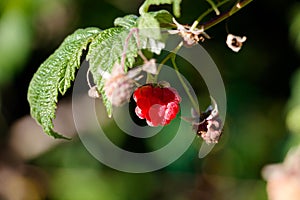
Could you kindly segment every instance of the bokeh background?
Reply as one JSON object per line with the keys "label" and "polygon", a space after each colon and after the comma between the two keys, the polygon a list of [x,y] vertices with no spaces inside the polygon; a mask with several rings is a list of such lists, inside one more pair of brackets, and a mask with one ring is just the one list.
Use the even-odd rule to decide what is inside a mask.
{"label": "bokeh background", "polygon": [[[73,137],[71,141],[55,140],[43,134],[41,129],[29,115],[29,106],[27,100],[27,88],[31,78],[39,66],[59,45],[66,36],[79,28],[94,26],[104,29],[112,26],[115,18],[127,14],[136,13],[143,0],[0,0],[0,7],[0,163],[0,200],[37,200],[41,199],[56,200],[97,200],[101,199],[114,200],[139,199],[144,200],[161,199],[184,200],[188,199],[215,200],[267,200],[267,183],[262,174],[264,167],[269,164],[282,162],[289,149],[300,144],[300,5],[298,1],[256,0],[230,18],[207,31],[212,39],[206,40],[203,45],[212,57],[219,68],[226,87],[228,108],[224,134],[219,143],[208,156],[203,159],[197,157],[199,141],[195,142],[185,154],[170,166],[155,172],[143,174],[130,174],[117,171],[104,166],[89,154],[78,138],[72,118],[70,95],[61,99],[55,122],[56,127],[60,132]],[[205,0],[182,0],[182,17],[177,20],[183,24],[190,24],[204,11],[210,7]],[[233,53],[226,45],[227,28],[230,33],[248,37],[240,53]],[[137,142],[127,137],[119,137],[113,133],[114,125],[106,123],[107,129],[112,131],[112,139],[129,149],[140,148]],[[206,94],[201,94],[201,86],[198,87],[199,97],[207,98]],[[156,145],[157,140],[152,140],[150,145]],[[163,7],[171,11],[171,5]],[[192,80],[196,86],[198,80]],[[184,72],[188,76],[188,71]]]}

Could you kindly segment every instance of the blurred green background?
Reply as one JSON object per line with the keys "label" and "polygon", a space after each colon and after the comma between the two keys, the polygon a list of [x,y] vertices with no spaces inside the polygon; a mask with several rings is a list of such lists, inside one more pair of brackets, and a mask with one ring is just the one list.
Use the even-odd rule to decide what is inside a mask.
{"label": "blurred green background", "polygon": [[[219,143],[208,156],[203,159],[197,157],[199,141],[195,142],[183,156],[171,165],[159,171],[143,174],[130,174],[117,171],[104,166],[89,154],[75,134],[69,96],[63,99],[57,115],[56,126],[62,132],[73,136],[73,140],[61,142],[44,135],[39,127],[29,116],[29,108],[26,97],[28,84],[33,74],[39,66],[59,45],[66,36],[79,28],[92,26],[96,26],[103,29],[111,27],[115,18],[123,15],[137,12],[142,0],[102,0],[97,1],[87,0],[0,0],[0,139],[1,143],[0,160],[0,199],[7,200],[29,199],[72,200],[97,200],[102,199],[115,200],[138,199],[142,200],[161,199],[184,200],[188,199],[215,200],[260,200],[267,199],[266,184],[261,175],[262,168],[269,163],[281,162],[291,146],[299,145],[300,140],[300,4],[296,1],[284,1],[274,0],[254,1],[228,20],[206,31],[212,38],[203,44],[218,66],[224,80],[228,101],[228,109],[224,133]],[[182,17],[177,20],[183,24],[190,24],[204,11],[210,6],[205,0],[182,0]],[[247,40],[242,49],[237,55],[226,46],[226,24],[232,34],[247,36]],[[117,137],[113,139],[134,149],[135,141],[124,141],[127,137]],[[171,10],[171,5],[162,7]],[[107,128],[113,128],[112,124],[107,124]]]}

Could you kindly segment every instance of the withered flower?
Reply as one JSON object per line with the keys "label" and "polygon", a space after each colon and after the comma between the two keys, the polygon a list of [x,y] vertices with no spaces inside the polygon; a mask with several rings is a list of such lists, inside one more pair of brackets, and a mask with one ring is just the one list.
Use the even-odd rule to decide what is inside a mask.
{"label": "withered flower", "polygon": [[142,70],[148,73],[155,74],[157,74],[156,60],[154,59],[149,59],[151,60],[147,60],[142,67]]}
{"label": "withered flower", "polygon": [[104,82],[104,90],[107,97],[111,102],[113,106],[120,106],[129,100],[131,96],[133,89],[134,85],[134,81],[133,77],[135,77],[139,72],[135,73],[131,72],[128,76],[128,73],[125,73],[123,67],[118,63],[116,63],[113,67],[111,74],[103,74]]}
{"label": "withered flower", "polygon": [[90,88],[88,92],[88,96],[92,98],[100,98],[100,93],[98,91],[96,86],[94,86]]}
{"label": "withered flower", "polygon": [[215,100],[211,97],[212,103],[212,105],[208,107],[206,111],[204,112],[200,112],[200,116],[195,110],[192,110],[192,114],[193,120],[192,122],[193,130],[195,130],[197,135],[201,136],[202,139],[208,144],[214,143],[218,143],[220,137],[222,133],[222,122],[219,116],[219,113],[217,104]]}
{"label": "withered flower", "polygon": [[179,34],[183,39],[185,45],[189,47],[195,45],[200,41],[204,42],[205,38],[210,39],[209,35],[208,35],[205,33],[203,28],[201,29],[196,28],[192,29],[191,28],[190,26],[186,26],[179,24],[173,17],[173,21],[177,27],[177,30],[169,30],[168,32],[171,34]]}
{"label": "withered flower", "polygon": [[243,44],[243,42],[245,42],[247,38],[245,37],[247,36],[239,37],[241,36],[237,36],[230,34],[228,34],[227,37],[226,43],[228,47],[234,51],[234,52],[238,52],[241,48]]}
{"label": "withered flower", "polygon": [[141,71],[144,71],[148,73],[156,74],[157,72],[155,61],[154,59],[150,59],[152,60],[145,62],[144,66],[134,68],[134,69],[129,70],[126,74],[123,68],[119,63],[115,63],[112,70],[111,75],[110,73],[101,71],[103,79],[104,79],[104,90],[106,95],[111,102],[113,106],[120,106],[127,102],[130,98],[132,94],[134,86],[135,86],[135,81],[137,81],[142,78],[142,75],[140,75]]}

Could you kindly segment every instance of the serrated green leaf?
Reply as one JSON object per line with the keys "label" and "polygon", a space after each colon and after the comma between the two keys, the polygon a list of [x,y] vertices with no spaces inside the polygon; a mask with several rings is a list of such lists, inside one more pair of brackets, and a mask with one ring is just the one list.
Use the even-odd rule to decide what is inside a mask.
{"label": "serrated green leaf", "polygon": [[156,20],[154,16],[148,13],[146,13],[141,16],[141,18],[140,16],[137,22],[139,30],[140,35],[158,40],[162,39],[161,38],[160,29],[160,25],[158,21]]}
{"label": "serrated green leaf", "polygon": [[181,0],[146,0],[139,9],[139,14],[142,15],[148,12],[149,7],[152,5],[171,4],[173,4],[173,12],[176,17],[180,17],[180,8]]}
{"label": "serrated green leaf", "polygon": [[120,17],[116,18],[114,21],[114,25],[117,26],[123,27],[127,29],[133,28],[136,24],[136,22],[138,18],[136,15],[126,15],[128,16]]}
{"label": "serrated green leaf", "polygon": [[172,16],[168,11],[164,10],[159,10],[161,11],[158,11],[146,13],[139,17],[137,21],[138,26],[140,34],[141,35],[147,37],[152,38],[156,40],[160,40],[162,39],[160,27],[168,28],[172,28],[174,26],[170,25],[173,23],[172,20]]}
{"label": "serrated green leaf", "polygon": [[[121,58],[124,48],[125,41],[130,31],[131,30],[123,27],[115,27],[113,28],[107,29],[100,33],[90,45],[90,49],[87,56],[87,60],[89,61],[90,66],[90,70],[93,75],[94,80],[101,95],[109,116],[111,116],[112,112],[112,104],[108,99],[103,89],[104,85],[104,81],[102,78],[102,73],[105,72],[111,73],[112,68],[116,62],[121,63]],[[128,49],[127,47],[125,66],[127,68],[132,66],[137,56],[137,47],[133,36],[128,42]]]}
{"label": "serrated green leaf", "polygon": [[173,17],[168,11],[164,10],[158,10],[160,11],[151,12],[147,13],[153,16],[159,23],[161,27],[166,28],[171,28],[174,26],[169,24],[173,24]]}
{"label": "serrated green leaf", "polygon": [[59,91],[63,96],[71,85],[71,81],[75,80],[75,72],[80,66],[80,62],[83,50],[85,50],[92,41],[101,31],[97,28],[89,28],[85,29],[79,29],[67,37],[56,51],[42,64],[34,75],[29,86],[27,99],[30,105],[32,117],[36,119],[38,123],[42,126],[45,133],[56,138],[66,138],[53,130],[54,126],[52,121],[55,117],[55,113],[57,106]]}

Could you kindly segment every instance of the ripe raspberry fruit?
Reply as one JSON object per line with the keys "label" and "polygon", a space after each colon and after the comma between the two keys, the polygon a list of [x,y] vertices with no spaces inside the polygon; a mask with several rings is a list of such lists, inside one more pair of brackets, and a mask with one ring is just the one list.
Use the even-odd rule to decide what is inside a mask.
{"label": "ripe raspberry fruit", "polygon": [[171,120],[175,118],[178,112],[180,107],[179,105],[181,98],[178,93],[174,88],[170,87],[163,87],[157,84],[147,84],[136,89],[133,95],[133,98],[137,105],[135,109],[135,112],[138,117],[142,119],[146,119],[147,124],[150,126],[159,126],[159,125],[163,126],[169,124]]}

